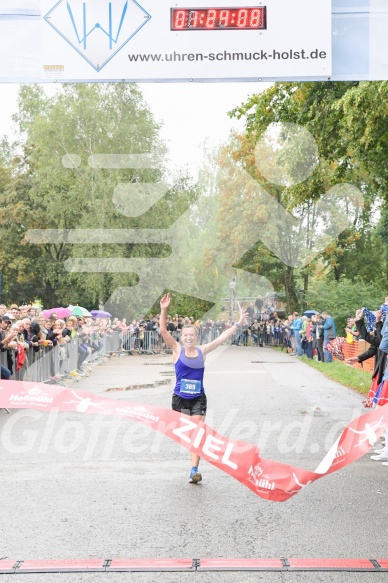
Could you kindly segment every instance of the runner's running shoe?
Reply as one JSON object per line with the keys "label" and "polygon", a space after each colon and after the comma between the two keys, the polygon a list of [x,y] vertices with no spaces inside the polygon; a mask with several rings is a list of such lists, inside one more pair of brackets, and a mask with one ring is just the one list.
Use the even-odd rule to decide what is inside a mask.
{"label": "runner's running shoe", "polygon": [[192,467],[191,470],[190,474],[190,478],[189,482],[192,483],[197,483],[201,481],[202,479],[202,475],[198,472],[198,468],[196,467]]}

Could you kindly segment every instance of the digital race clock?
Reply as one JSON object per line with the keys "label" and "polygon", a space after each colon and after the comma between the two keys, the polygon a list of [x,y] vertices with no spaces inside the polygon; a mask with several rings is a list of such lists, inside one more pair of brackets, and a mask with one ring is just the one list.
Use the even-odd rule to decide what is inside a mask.
{"label": "digital race clock", "polygon": [[266,29],[266,7],[232,7],[224,8],[220,7],[214,8],[171,8],[171,30],[175,31],[212,30],[255,30]]}

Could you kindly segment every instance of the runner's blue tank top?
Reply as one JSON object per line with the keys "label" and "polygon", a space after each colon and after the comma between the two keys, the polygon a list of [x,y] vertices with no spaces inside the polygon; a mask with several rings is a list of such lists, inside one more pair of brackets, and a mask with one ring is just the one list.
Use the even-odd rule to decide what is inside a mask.
{"label": "runner's blue tank top", "polygon": [[192,358],[186,357],[184,347],[182,347],[179,358],[175,364],[176,382],[174,393],[184,399],[192,399],[196,398],[204,393],[203,381],[204,371],[204,361],[202,352],[197,346],[198,356]]}

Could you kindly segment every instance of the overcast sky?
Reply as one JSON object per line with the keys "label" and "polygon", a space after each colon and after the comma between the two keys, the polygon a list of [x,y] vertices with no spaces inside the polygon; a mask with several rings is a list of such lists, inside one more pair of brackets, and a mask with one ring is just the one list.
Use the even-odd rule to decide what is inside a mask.
{"label": "overcast sky", "polygon": [[[270,84],[260,83],[144,83],[139,86],[157,121],[163,122],[164,126],[160,136],[166,141],[170,151],[171,168],[186,166],[195,174],[195,170],[200,166],[202,154],[202,145],[205,141],[211,146],[215,146],[223,142],[227,137],[231,129],[236,128],[243,129],[243,123],[232,120],[226,115],[228,111],[246,101],[248,97],[265,89]],[[16,112],[18,85],[0,84],[0,135],[12,133],[12,126],[11,115]]]}

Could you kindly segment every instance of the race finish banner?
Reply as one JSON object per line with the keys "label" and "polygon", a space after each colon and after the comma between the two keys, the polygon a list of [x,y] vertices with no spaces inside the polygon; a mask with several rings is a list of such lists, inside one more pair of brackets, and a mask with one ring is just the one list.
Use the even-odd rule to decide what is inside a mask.
{"label": "race finish banner", "polygon": [[190,0],[87,0],[41,0],[42,80],[101,81],[123,80],[128,81],[247,79],[260,81],[264,77],[309,77],[328,79],[332,71],[332,31],[331,0],[294,0],[290,2],[275,0],[248,0],[241,2],[233,0],[194,3]]}
{"label": "race finish banner", "polygon": [[113,415],[144,424],[172,439],[236,479],[261,498],[273,501],[286,501],[300,492],[315,481],[344,467],[362,457],[377,441],[388,425],[388,405],[380,407],[353,420],[348,424],[314,472],[261,457],[259,449],[254,445],[239,441],[235,441],[219,434],[207,424],[194,422],[191,417],[175,411],[127,401],[118,401],[107,398],[102,398],[94,394],[43,384],[19,381],[6,381],[0,387],[0,408],[33,409],[43,411],[71,411],[101,415]]}

